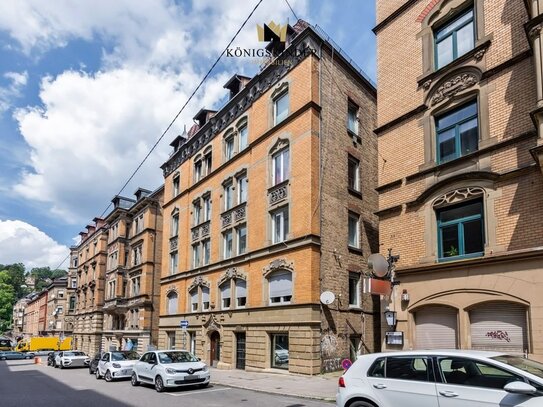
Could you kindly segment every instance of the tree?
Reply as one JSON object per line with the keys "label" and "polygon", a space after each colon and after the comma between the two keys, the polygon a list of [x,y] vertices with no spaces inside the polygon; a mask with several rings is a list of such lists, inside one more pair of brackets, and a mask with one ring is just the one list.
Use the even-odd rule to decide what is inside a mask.
{"label": "tree", "polygon": [[30,274],[35,280],[35,287],[36,291],[40,291],[49,285],[52,280],[66,275],[68,273],[64,270],[58,269],[52,270],[48,267],[38,267],[31,269]]}
{"label": "tree", "polygon": [[5,271],[9,275],[9,279],[5,283],[12,286],[15,292],[15,296],[17,300],[23,297],[29,293],[29,291],[25,283],[25,266],[21,263],[17,263],[9,265],[4,265],[0,264],[0,272]]}
{"label": "tree", "polygon": [[5,271],[0,271],[0,333],[8,330],[11,324],[13,308],[13,304],[15,303],[16,299],[15,295],[15,291],[13,287],[10,283],[11,277],[7,270],[3,270]]}

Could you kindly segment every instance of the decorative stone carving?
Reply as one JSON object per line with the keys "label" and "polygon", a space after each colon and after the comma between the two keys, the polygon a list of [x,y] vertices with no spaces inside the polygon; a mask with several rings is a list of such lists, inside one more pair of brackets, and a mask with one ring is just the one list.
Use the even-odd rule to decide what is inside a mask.
{"label": "decorative stone carving", "polygon": [[217,320],[214,314],[211,314],[209,318],[203,325],[203,327],[209,331],[220,331],[221,327],[220,323]]}
{"label": "decorative stone carving", "polygon": [[246,276],[242,273],[235,267],[231,267],[233,268],[228,268],[223,274],[218,281],[219,286],[225,282],[233,278],[236,279],[241,279],[246,280]]}
{"label": "decorative stone carving", "polygon": [[200,286],[209,287],[209,282],[207,282],[200,274],[198,277],[197,275],[191,284],[188,289],[189,292],[193,290],[195,288]]}
{"label": "decorative stone carving", "polygon": [[222,215],[221,216],[221,224],[222,228],[224,228],[228,226],[232,223],[232,214],[233,213],[229,212]]}
{"label": "decorative stone carving", "polygon": [[210,223],[209,221],[207,222],[201,226],[200,231],[200,235],[201,237],[205,237],[209,235],[210,233]]}
{"label": "decorative stone carving", "polygon": [[269,275],[269,274],[279,270],[287,270],[291,272],[295,271],[294,270],[294,267],[293,262],[287,262],[287,260],[283,259],[277,259],[272,261],[269,265],[263,268],[263,275],[265,276]]}
{"label": "decorative stone carving", "polygon": [[246,207],[244,204],[242,207],[238,208],[234,211],[234,222],[237,222],[242,220],[245,219],[246,215]]}
{"label": "decorative stone carving", "polygon": [[447,192],[439,197],[434,201],[433,206],[434,208],[443,206],[451,204],[468,199],[473,197],[480,196],[484,195],[485,192],[483,188],[479,187],[466,187]]}
{"label": "decorative stone carving", "polygon": [[273,205],[287,198],[288,196],[288,185],[285,183],[273,188],[269,190],[268,194],[269,204]]}
{"label": "decorative stone carving", "polygon": [[476,61],[480,61],[483,57],[485,54],[487,49],[485,48],[482,49],[478,51],[474,54],[474,59],[475,57]]}
{"label": "decorative stone carving", "polygon": [[422,86],[424,90],[428,90],[429,89],[432,82],[432,81],[433,80],[429,79],[425,81]]}
{"label": "decorative stone carving", "polygon": [[191,232],[192,241],[194,241],[198,239],[199,238],[200,230],[200,229],[196,227],[197,228],[193,228]]}
{"label": "decorative stone carving", "polygon": [[470,72],[471,73],[462,73],[457,75],[451,79],[446,81],[436,90],[431,99],[431,104],[434,105],[441,102],[474,85],[478,82],[478,78],[475,74]]}
{"label": "decorative stone carving", "polygon": [[170,240],[170,251],[172,251],[177,250],[178,246],[178,237],[176,236],[177,237],[172,237]]}
{"label": "decorative stone carving", "polygon": [[288,147],[289,143],[289,142],[287,139],[279,138],[278,139],[271,149],[270,148],[269,154],[271,155],[283,149],[284,148]]}
{"label": "decorative stone carving", "polygon": [[531,28],[528,33],[528,36],[530,39],[532,41],[540,34],[543,27],[543,23],[541,23]]}

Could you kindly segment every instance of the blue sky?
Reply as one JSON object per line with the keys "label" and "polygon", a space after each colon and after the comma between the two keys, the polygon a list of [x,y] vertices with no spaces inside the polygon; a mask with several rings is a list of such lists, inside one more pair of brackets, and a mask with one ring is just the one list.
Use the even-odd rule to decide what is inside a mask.
{"label": "blue sky", "polygon": [[[0,4],[0,263],[20,261],[31,267],[39,265],[56,266],[64,258],[78,233],[94,217],[102,213],[132,171],[164,129],[257,1],[227,1],[119,0],[112,3],[105,0],[42,2],[21,1]],[[375,80],[375,39],[371,29],[376,21],[374,0],[289,0],[298,17],[323,28],[371,78]],[[154,188],[161,183],[162,175],[159,167],[169,153],[169,143],[202,107],[218,107],[225,101],[226,91],[221,87],[233,73],[254,74],[255,66],[240,59],[224,58],[202,90],[187,108],[174,127],[123,194],[129,196],[139,186]],[[264,0],[232,46],[256,46],[255,24],[271,21],[294,23],[294,17],[283,0]]]}

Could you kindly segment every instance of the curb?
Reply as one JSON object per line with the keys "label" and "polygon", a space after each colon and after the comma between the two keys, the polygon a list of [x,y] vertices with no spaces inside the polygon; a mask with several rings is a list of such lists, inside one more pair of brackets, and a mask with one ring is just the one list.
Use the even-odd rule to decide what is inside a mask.
{"label": "curb", "polygon": [[259,388],[254,388],[246,386],[237,385],[226,383],[220,381],[212,380],[212,384],[214,384],[232,388],[254,391],[256,392],[274,395],[282,395],[284,396],[300,398],[314,400],[318,400],[328,402],[335,402],[335,397],[326,397],[305,395],[288,393],[283,392],[279,391],[267,390],[263,390]]}

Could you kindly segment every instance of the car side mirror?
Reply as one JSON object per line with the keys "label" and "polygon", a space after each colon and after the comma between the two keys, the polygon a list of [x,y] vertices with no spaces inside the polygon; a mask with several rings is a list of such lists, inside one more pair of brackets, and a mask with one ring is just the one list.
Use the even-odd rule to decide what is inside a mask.
{"label": "car side mirror", "polygon": [[521,381],[516,381],[506,384],[503,389],[507,392],[515,394],[530,395],[534,394],[537,392],[536,388],[529,384]]}

